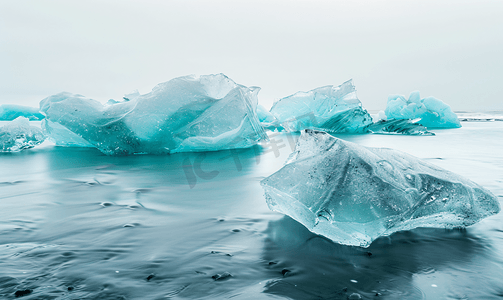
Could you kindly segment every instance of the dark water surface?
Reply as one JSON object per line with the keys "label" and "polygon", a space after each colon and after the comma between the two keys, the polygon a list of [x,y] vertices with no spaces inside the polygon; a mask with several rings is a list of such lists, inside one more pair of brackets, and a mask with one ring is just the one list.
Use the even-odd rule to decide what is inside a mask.
{"label": "dark water surface", "polygon": [[[297,135],[272,134],[272,143],[263,148],[195,154],[178,154],[167,156],[108,157],[93,149],[46,146],[18,153],[0,154],[0,299],[349,299],[481,299],[501,299],[503,295],[503,213],[492,217],[464,230],[420,229],[398,233],[377,240],[367,249],[339,245],[311,233],[290,218],[268,210],[259,181],[279,169],[292,151],[292,142]],[[435,131],[436,136],[339,135],[339,137],[367,146],[388,147],[402,150],[469,178],[487,188],[503,201],[503,122],[464,122],[461,129]]]}

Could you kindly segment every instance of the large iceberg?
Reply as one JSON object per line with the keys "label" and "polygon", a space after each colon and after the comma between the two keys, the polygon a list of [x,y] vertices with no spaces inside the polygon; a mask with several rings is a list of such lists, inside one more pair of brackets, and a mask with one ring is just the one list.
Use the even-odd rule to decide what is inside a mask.
{"label": "large iceberg", "polygon": [[440,100],[433,97],[421,98],[419,91],[413,91],[407,100],[403,95],[391,95],[388,97],[387,106],[385,110],[385,114],[388,120],[393,119],[415,119],[420,118],[419,123],[428,128],[459,128],[461,125],[456,114],[451,110],[450,106]]}
{"label": "large iceberg", "polygon": [[18,152],[22,150],[32,148],[40,144],[44,141],[46,137],[43,132],[40,128],[34,126],[30,126],[29,119],[24,117],[19,117],[0,128],[0,152]]}
{"label": "large iceberg", "polygon": [[195,151],[210,151],[237,148],[244,148],[252,146],[263,140],[267,140],[267,136],[260,125],[256,112],[258,88],[245,86],[237,84],[223,74],[179,77],[157,85],[150,93],[142,95],[136,92],[126,96],[124,101],[109,101],[106,105],[78,94],[62,93],[51,96],[41,101],[40,110],[46,117],[43,126],[58,145],[79,146],[93,145],[105,154],[112,155],[121,155],[145,153],[156,154]]}
{"label": "large iceberg", "polygon": [[11,121],[19,117],[25,117],[31,120],[41,120],[45,117],[39,112],[39,108],[25,106],[12,104],[4,104],[0,106],[0,121]]}
{"label": "large iceberg", "polygon": [[301,134],[294,152],[285,166],[277,172],[261,181],[269,208],[290,216],[315,233],[323,235],[340,244],[368,247],[377,237],[388,235],[401,230],[408,230],[418,227],[429,227],[452,228],[469,226],[488,216],[498,213],[500,209],[497,198],[489,191],[469,180],[412,156],[396,150],[383,148],[368,148],[336,138],[324,132],[305,130]]}
{"label": "large iceberg", "polygon": [[368,112],[363,108],[361,102],[357,97],[355,88],[351,79],[339,86],[328,86],[322,87],[306,92],[298,92],[290,96],[278,100],[273,106],[270,111],[271,113],[286,130],[293,131],[300,131],[307,128],[322,130],[333,133],[363,133],[367,132],[367,126],[372,124],[372,118]]}

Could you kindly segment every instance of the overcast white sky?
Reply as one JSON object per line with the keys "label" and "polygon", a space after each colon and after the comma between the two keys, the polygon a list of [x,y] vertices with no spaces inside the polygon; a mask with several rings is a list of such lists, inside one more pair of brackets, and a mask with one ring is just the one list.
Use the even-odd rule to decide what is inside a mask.
{"label": "overcast white sky", "polygon": [[258,101],[269,108],[275,100],[295,92],[332,84],[337,85],[353,77],[360,99],[368,110],[385,109],[388,94],[407,94],[420,89],[422,96],[434,96],[451,105],[454,110],[503,110],[503,0],[406,1],[402,0],[302,1],[258,0],[248,1],[228,0],[212,1],[190,0],[161,1],[89,0],[84,1],[0,0],[0,104],[15,103],[36,106],[42,98],[63,91],[82,94],[103,102],[111,98],[118,99],[135,88],[146,94],[156,84],[182,75],[223,73],[242,85],[262,87]]}

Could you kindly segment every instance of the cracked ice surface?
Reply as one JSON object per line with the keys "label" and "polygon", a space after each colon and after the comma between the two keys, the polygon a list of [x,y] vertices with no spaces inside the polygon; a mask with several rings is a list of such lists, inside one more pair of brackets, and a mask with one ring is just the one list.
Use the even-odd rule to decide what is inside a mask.
{"label": "cracked ice surface", "polygon": [[456,114],[451,110],[450,106],[440,100],[433,97],[420,98],[419,90],[411,93],[407,100],[403,95],[390,95],[388,98],[387,106],[385,110],[385,114],[388,120],[393,119],[413,119],[420,118],[420,124],[428,128],[459,128],[461,125]]}
{"label": "cracked ice surface", "polygon": [[355,87],[350,80],[338,86],[328,86],[322,87],[306,92],[298,92],[290,96],[281,99],[274,104],[270,111],[282,126],[291,131],[300,131],[307,128],[323,130],[328,132],[337,133],[363,133],[367,132],[366,126],[372,124],[372,118],[368,112],[363,108],[361,102],[357,97]]}
{"label": "cracked ice surface", "polygon": [[41,129],[33,126],[30,126],[29,119],[24,117],[19,117],[0,128],[0,152],[18,152],[27,149],[32,148],[40,144],[44,141],[46,137]]}
{"label": "cracked ice surface", "polygon": [[500,209],[497,199],[491,192],[465,178],[397,150],[382,148],[368,148],[336,138],[324,132],[305,130],[300,137],[295,150],[284,167],[269,177],[261,181],[269,208],[290,216],[315,233],[323,235],[338,243],[357,246],[368,247],[377,237],[388,235],[398,231],[422,227],[452,228],[469,226],[488,216],[498,213]]}
{"label": "cracked ice surface", "polygon": [[150,93],[142,95],[136,92],[128,95],[123,101],[109,101],[106,105],[78,94],[62,93],[51,96],[41,101],[39,110],[47,116],[42,125],[57,145],[78,146],[94,146],[104,153],[110,155],[121,155],[145,153],[168,153],[198,151],[212,151],[235,148],[246,148],[268,138],[260,125],[256,112],[258,87],[247,87],[237,84],[223,74],[179,77],[157,85]]}

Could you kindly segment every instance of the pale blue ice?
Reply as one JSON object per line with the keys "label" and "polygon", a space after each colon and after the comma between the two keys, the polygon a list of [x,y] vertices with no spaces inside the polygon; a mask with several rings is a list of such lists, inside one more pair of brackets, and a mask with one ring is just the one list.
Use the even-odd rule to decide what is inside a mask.
{"label": "pale blue ice", "polygon": [[392,134],[415,135],[435,135],[434,133],[427,130],[427,128],[418,123],[418,119],[414,120],[404,119],[393,119],[389,120],[379,120],[372,124],[366,128],[372,133],[379,134]]}
{"label": "pale blue ice", "polygon": [[312,232],[325,236],[340,244],[367,247],[378,237],[389,235],[397,231],[408,230],[418,227],[460,228],[472,225],[484,218],[498,213],[500,209],[497,197],[488,190],[469,180],[451,172],[400,151],[386,148],[370,148],[336,138],[324,132],[309,130],[304,130],[299,138],[296,148],[283,168],[261,181],[269,209],[288,215],[302,224]]}
{"label": "pale blue ice", "polygon": [[450,106],[440,100],[433,97],[421,98],[419,91],[413,91],[407,100],[404,95],[389,95],[387,105],[385,112],[387,119],[415,119],[420,118],[419,123],[428,128],[459,128],[461,125],[456,114],[451,110]]}
{"label": "pale blue ice", "polygon": [[19,105],[13,104],[4,104],[0,106],[0,121],[11,121],[19,117],[25,117],[31,120],[42,120],[45,116],[39,112],[39,108]]}
{"label": "pale blue ice", "polygon": [[122,155],[148,153],[155,154],[200,151],[213,151],[227,149],[250,147],[267,138],[257,116],[257,95],[260,89],[256,87],[248,87],[237,84],[223,74],[179,77],[157,85],[150,93],[142,95],[136,92],[125,96],[122,101],[109,101],[105,106],[95,100],[77,94],[63,93],[51,96],[41,101],[40,110],[46,117],[42,125],[57,145],[78,146],[94,146],[107,155]]}
{"label": "pale blue ice", "polygon": [[27,149],[32,148],[40,144],[45,140],[46,136],[40,128],[30,125],[28,118],[23,117],[19,117],[14,120],[9,122],[5,125],[0,128],[0,152],[18,152]]}

